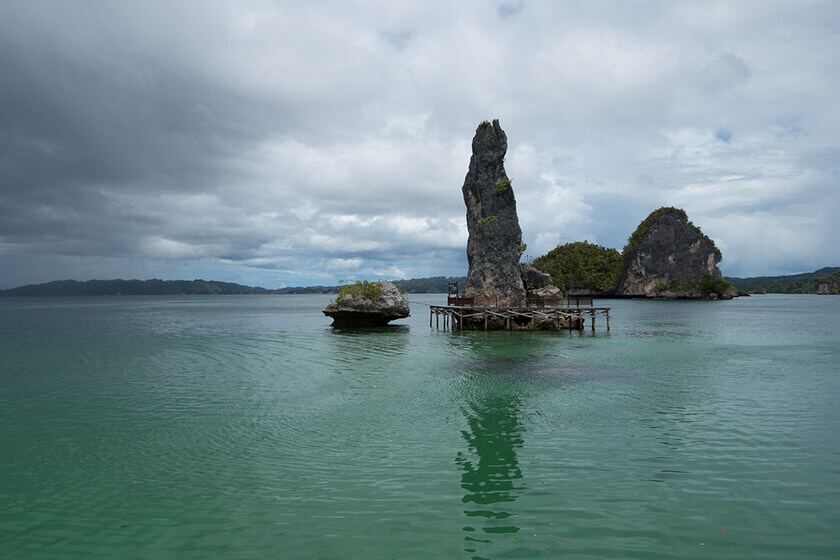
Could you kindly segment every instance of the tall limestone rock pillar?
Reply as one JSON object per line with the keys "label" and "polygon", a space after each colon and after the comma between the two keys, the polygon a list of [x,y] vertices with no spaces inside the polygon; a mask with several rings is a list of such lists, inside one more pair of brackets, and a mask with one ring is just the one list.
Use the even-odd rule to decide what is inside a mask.
{"label": "tall limestone rock pillar", "polygon": [[467,175],[462,189],[467,211],[467,223],[469,235],[467,250],[469,269],[464,296],[473,298],[476,306],[506,306],[522,304],[525,296],[525,290],[518,264],[521,251],[522,235],[516,210],[516,203],[512,187],[504,168],[504,159],[507,149],[507,137],[495,119],[492,124],[485,121],[478,126],[472,142],[472,154]]}

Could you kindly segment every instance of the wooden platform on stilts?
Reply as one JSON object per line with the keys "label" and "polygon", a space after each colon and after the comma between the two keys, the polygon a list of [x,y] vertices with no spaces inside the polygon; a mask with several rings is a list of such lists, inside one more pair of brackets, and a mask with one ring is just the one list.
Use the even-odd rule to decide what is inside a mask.
{"label": "wooden platform on stilts", "polygon": [[443,329],[458,330],[583,330],[588,317],[594,333],[596,325],[596,317],[604,317],[607,331],[610,329],[610,307],[595,307],[593,298],[588,296],[574,296],[549,298],[533,297],[526,293],[526,297],[519,301],[525,305],[503,306],[476,306],[473,298],[462,297],[458,282],[451,282],[448,286],[447,306],[430,306],[430,327],[434,326],[440,329],[443,322]]}
{"label": "wooden platform on stilts", "polygon": [[[454,330],[465,330],[464,324],[470,330],[490,330],[487,325],[491,322],[496,325],[495,330],[561,330],[570,329],[583,330],[588,318],[593,332],[596,327],[596,318],[604,318],[607,332],[610,328],[610,307],[575,306],[546,307],[542,306],[506,307],[484,307],[448,305],[446,306],[430,306],[430,327]],[[553,325],[557,328],[546,329],[546,325]],[[503,326],[499,328],[500,321]]]}

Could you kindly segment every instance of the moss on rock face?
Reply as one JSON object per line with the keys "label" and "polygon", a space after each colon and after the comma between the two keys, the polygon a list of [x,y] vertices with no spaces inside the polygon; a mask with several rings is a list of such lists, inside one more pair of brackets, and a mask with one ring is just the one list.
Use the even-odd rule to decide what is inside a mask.
{"label": "moss on rock face", "polygon": [[504,193],[508,191],[511,185],[511,181],[507,178],[499,179],[494,190],[495,194],[502,196]]}

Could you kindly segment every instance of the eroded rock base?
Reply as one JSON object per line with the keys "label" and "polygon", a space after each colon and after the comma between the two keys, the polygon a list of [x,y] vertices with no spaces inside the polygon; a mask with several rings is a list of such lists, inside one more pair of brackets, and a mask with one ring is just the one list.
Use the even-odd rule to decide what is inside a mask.
{"label": "eroded rock base", "polygon": [[333,319],[332,327],[337,328],[374,327],[380,327],[385,326],[391,321],[405,317],[401,315],[387,315],[372,313],[349,311],[338,311],[332,312],[324,310],[324,314]]}

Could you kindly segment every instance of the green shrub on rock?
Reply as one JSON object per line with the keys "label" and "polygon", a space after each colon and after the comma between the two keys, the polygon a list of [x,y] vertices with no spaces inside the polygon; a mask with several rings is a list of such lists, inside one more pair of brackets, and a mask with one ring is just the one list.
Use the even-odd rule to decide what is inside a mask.
{"label": "green shrub on rock", "polygon": [[344,287],[339,291],[338,300],[340,300],[348,296],[358,296],[364,299],[374,300],[382,295],[383,295],[383,290],[379,282],[373,283],[366,281],[359,280],[352,284]]}
{"label": "green shrub on rock", "polygon": [[714,278],[708,273],[703,275],[703,276],[699,282],[699,289],[704,296],[707,296],[712,293],[721,294],[727,293],[733,290],[733,287],[727,282],[721,278]]}
{"label": "green shrub on rock", "polygon": [[507,178],[503,178],[498,181],[496,186],[494,190],[495,194],[501,195],[508,191],[511,185],[511,180]]}

